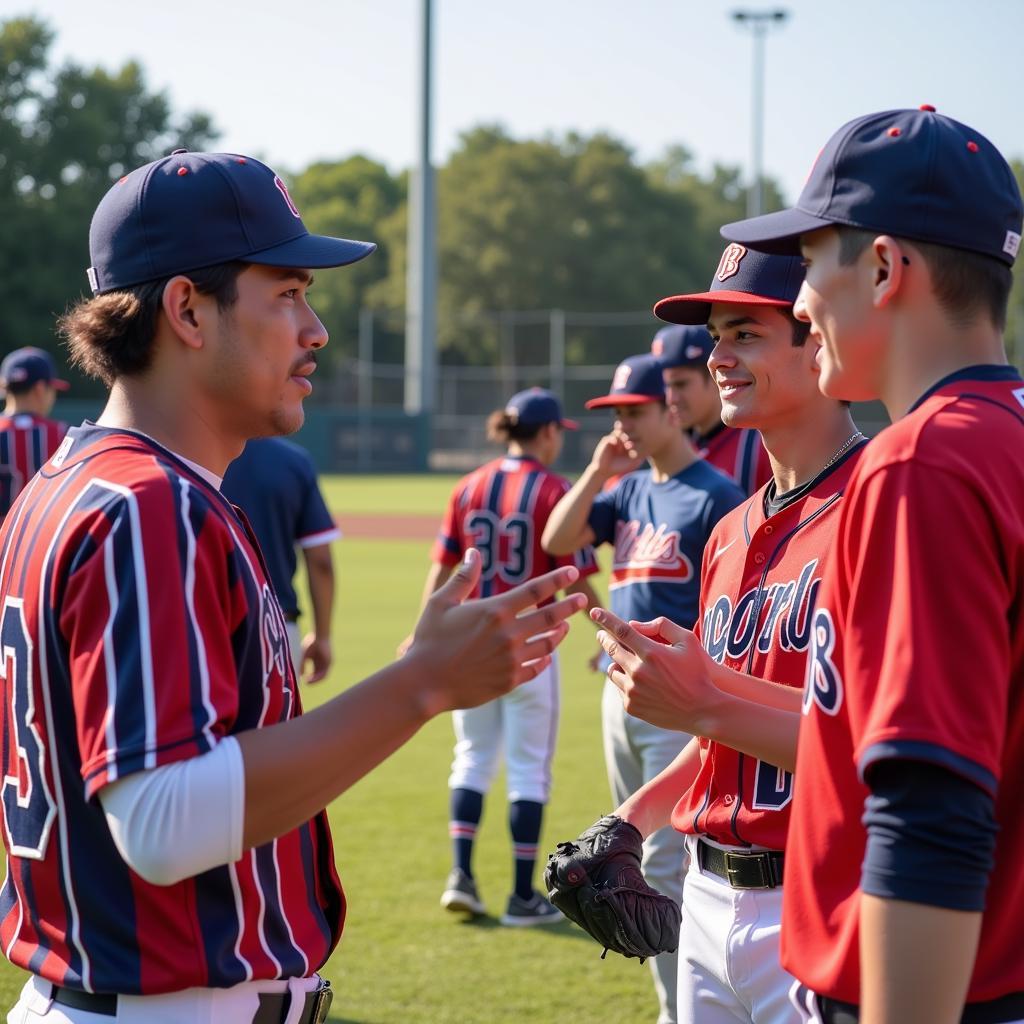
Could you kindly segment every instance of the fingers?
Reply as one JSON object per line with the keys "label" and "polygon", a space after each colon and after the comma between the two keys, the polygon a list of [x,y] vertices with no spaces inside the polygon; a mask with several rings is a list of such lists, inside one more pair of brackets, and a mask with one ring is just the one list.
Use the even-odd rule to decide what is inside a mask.
{"label": "fingers", "polygon": [[[566,566],[538,577],[498,597],[486,599],[505,610],[516,613],[540,604],[556,595],[560,591],[575,582],[579,577],[579,571],[573,566]],[[572,598],[583,598],[582,604],[577,603],[573,611],[585,606],[586,600],[580,593]]]}
{"label": "fingers", "polygon": [[639,633],[648,638],[662,641],[671,644],[681,643],[692,637],[696,643],[693,633],[662,616],[653,620],[642,622],[631,621],[629,624]]}
{"label": "fingers", "polygon": [[635,673],[642,665],[642,659],[636,654],[623,645],[609,633],[602,630],[597,633],[597,640],[611,659],[628,673]]}
{"label": "fingers", "polygon": [[[603,627],[604,631],[610,633],[618,643],[643,658],[655,647],[652,641],[638,631],[631,625],[604,608],[596,608],[591,610],[590,615],[591,619]],[[601,638],[601,633],[597,637],[607,652],[609,647]]]}
{"label": "fingers", "polygon": [[517,617],[515,621],[516,635],[529,637],[551,630],[570,617],[586,607],[587,600],[584,594],[571,594],[560,600]]}
{"label": "fingers", "polygon": [[537,636],[531,636],[523,646],[522,660],[524,664],[535,659],[542,658],[552,653],[562,641],[568,633],[569,627],[567,623],[561,622],[553,629]]}
{"label": "fingers", "polygon": [[473,548],[468,548],[458,569],[443,586],[439,588],[431,598],[431,603],[438,604],[444,607],[451,607],[460,604],[467,599],[474,590],[479,580],[481,569],[481,559],[478,551]]}

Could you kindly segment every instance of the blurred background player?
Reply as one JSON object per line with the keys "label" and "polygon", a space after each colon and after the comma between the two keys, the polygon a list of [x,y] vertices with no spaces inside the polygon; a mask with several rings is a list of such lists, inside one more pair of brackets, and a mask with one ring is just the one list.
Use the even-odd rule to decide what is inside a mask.
{"label": "blurred background player", "polygon": [[[332,664],[331,626],[335,592],[335,574],[330,544],[341,536],[321,494],[314,465],[308,453],[297,444],[280,438],[261,438],[248,441],[241,455],[230,464],[224,478],[221,492],[244,511],[258,540],[275,591],[285,617],[292,660],[298,677],[309,663],[308,684],[324,680]],[[297,563],[296,547],[303,552],[310,602],[311,629],[302,638],[299,628],[300,607],[294,583]]]}
{"label": "blurred background player", "polygon": [[57,377],[52,358],[46,351],[34,347],[23,347],[10,352],[0,364],[0,384],[6,395],[5,407],[0,418],[0,522],[22,489],[57,449],[67,430],[67,424],[49,418],[58,393],[68,389],[68,383]]}
{"label": "blurred background player", "polygon": [[[734,481],[702,460],[667,405],[660,364],[652,354],[629,356],[616,369],[608,395],[589,400],[586,407],[614,409],[614,429],[598,443],[588,468],[552,513],[543,537],[544,549],[561,556],[604,542],[614,546],[609,590],[611,607],[625,619],[649,620],[662,615],[689,629],[697,617],[702,552],[714,525],[745,497]],[[679,731],[659,728],[626,714],[616,688],[606,681],[602,701],[603,741],[612,797],[618,805],[677,758],[691,737]],[[647,836],[642,867],[648,883],[672,899],[681,900],[685,850],[682,836],[667,826]],[[659,1024],[676,1023],[676,954],[662,954],[650,960],[659,1004]],[[612,490],[602,491],[609,475],[626,473]],[[650,469],[629,472],[646,459]]]}
{"label": "blurred background player", "polygon": [[730,426],[723,422],[720,394],[708,368],[708,360],[714,343],[706,327],[702,325],[672,325],[659,330],[652,343],[651,350],[661,364],[668,403],[684,429],[689,431],[699,453],[711,464],[734,479],[747,495],[751,494],[771,477],[771,467],[760,434],[751,428]]}
{"label": "blurred background player", "polygon": [[707,293],[669,297],[656,304],[655,312],[665,320],[709,324],[715,342],[709,364],[722,394],[722,415],[727,424],[759,430],[771,457],[774,478],[717,525],[704,553],[699,617],[693,635],[677,627],[640,627],[641,637],[622,638],[614,661],[629,672],[612,671],[612,681],[630,679],[628,709],[659,724],[694,732],[698,737],[670,767],[615,811],[645,835],[669,822],[688,838],[689,864],[683,891],[683,922],[680,936],[678,1006],[680,1020],[716,1024],[798,1024],[800,1017],[788,996],[794,979],[778,963],[784,857],[812,615],[825,557],[834,545],[844,489],[866,443],[844,403],[821,395],[815,345],[808,343],[809,326],[792,315],[804,273],[799,258],[748,252],[738,257],[739,269],[723,302],[717,277]]}
{"label": "blurred background player", "polygon": [[[483,565],[479,586],[472,596],[490,598],[556,567],[577,564],[581,577],[567,592],[585,594],[591,607],[598,602],[585,578],[598,570],[591,551],[586,548],[558,557],[548,556],[539,543],[552,509],[569,489],[569,482],[549,469],[561,453],[564,429],[577,429],[577,424],[563,416],[561,403],[552,392],[537,387],[512,395],[504,409],[492,413],[488,420],[488,438],[506,446],[506,454],[463,478],[455,487],[431,557],[433,562],[424,587],[424,603],[445,583],[470,546],[480,551]],[[549,797],[559,709],[559,677],[557,657],[531,682],[502,697],[472,709],[454,711],[455,755],[449,780],[453,863],[440,904],[448,910],[478,914],[486,912],[473,875],[472,855],[485,800],[504,748],[509,800],[508,822],[514,850],[514,884],[501,923],[511,926],[529,926],[557,922],[562,916],[532,885],[544,807]],[[408,640],[398,649],[401,656],[407,648]]]}

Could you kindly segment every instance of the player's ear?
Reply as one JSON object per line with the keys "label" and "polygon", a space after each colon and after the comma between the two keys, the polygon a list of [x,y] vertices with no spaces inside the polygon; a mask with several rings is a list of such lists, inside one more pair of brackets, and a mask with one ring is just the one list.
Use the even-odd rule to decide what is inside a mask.
{"label": "player's ear", "polygon": [[161,308],[168,325],[177,337],[188,347],[197,349],[203,347],[203,338],[201,326],[202,316],[202,297],[191,280],[182,274],[170,279],[165,286],[162,297]]}
{"label": "player's ear", "polygon": [[885,308],[899,291],[904,279],[904,270],[908,263],[904,248],[898,240],[889,235],[880,235],[874,239],[869,251],[869,266],[872,277],[871,282],[873,305],[877,308]]}

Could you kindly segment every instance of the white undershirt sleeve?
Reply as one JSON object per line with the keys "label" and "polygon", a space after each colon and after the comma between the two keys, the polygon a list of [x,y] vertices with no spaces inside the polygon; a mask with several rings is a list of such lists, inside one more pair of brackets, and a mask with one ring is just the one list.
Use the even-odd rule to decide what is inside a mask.
{"label": "white undershirt sleeve", "polygon": [[214,749],[197,757],[132,774],[105,787],[98,794],[114,843],[127,865],[149,883],[162,886],[171,885],[209,869],[237,861],[242,855],[245,789],[244,764],[238,740],[229,736],[220,741]]}

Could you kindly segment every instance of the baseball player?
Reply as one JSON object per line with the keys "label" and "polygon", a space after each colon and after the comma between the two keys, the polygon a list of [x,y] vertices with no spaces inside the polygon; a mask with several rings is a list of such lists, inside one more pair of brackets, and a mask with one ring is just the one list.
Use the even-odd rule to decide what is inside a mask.
{"label": "baseball player", "polygon": [[9,353],[0,364],[0,385],[6,393],[5,407],[0,418],[0,521],[4,517],[23,487],[56,450],[67,431],[67,424],[49,418],[58,392],[68,390],[69,384],[57,377],[52,358],[44,350],[25,346]]}
{"label": "baseball player", "polygon": [[92,298],[75,305],[61,320],[75,362],[109,384],[109,400],[98,422],[75,428],[20,495],[0,529],[0,627],[5,700],[2,805],[8,871],[0,895],[0,936],[6,956],[31,974],[9,1019],[90,1024],[107,1019],[162,1024],[189,1020],[323,1022],[330,990],[316,973],[339,940],[346,910],[323,806],[408,740],[433,713],[490,699],[542,670],[580,596],[528,611],[577,578],[570,567],[488,601],[460,603],[475,585],[481,564],[475,552],[426,608],[407,658],[304,716],[287,651],[284,622],[250,530],[219,491],[222,474],[250,436],[297,430],[325,331],[306,300],[313,268],[347,265],[369,255],[373,244],[309,235],[278,176],[255,158],[179,151],[125,175],[97,205],[90,232]]}
{"label": "baseball player", "polygon": [[[552,510],[569,488],[569,482],[549,469],[562,450],[564,429],[577,430],[578,424],[564,417],[559,399],[549,390],[534,388],[513,395],[503,409],[490,414],[487,437],[507,448],[503,457],[491,461],[462,479],[454,488],[431,556],[432,564],[424,589],[424,602],[443,585],[471,547],[480,551],[484,566],[474,598],[501,594],[557,566],[576,564],[581,576],[568,590],[585,595],[591,607],[599,603],[586,578],[598,570],[591,548],[586,548],[572,556],[552,557],[540,547],[540,538]],[[559,710],[558,660],[554,655],[549,667],[515,691],[474,708],[452,712],[456,742],[449,784],[453,865],[440,901],[443,908],[477,915],[485,912],[472,869],[474,842],[488,792],[504,749],[509,803],[508,822],[513,844],[513,889],[500,923],[509,926],[530,926],[554,923],[563,918],[532,885],[544,807],[548,803]]]}
{"label": "baseball player", "polygon": [[787,865],[782,944],[783,963],[800,980],[794,998],[811,1021],[899,1023],[1024,1020],[1024,959],[1021,955],[1024,758],[1024,379],[1006,361],[1002,332],[1022,225],[1022,199],[1011,169],[993,144],[974,129],[924,107],[871,114],[845,124],[823,148],[794,209],[724,227],[722,234],[742,245],[802,252],[808,272],[795,312],[810,322],[825,394],[848,400],[881,398],[894,423],[872,441],[850,480],[814,614]]}
{"label": "baseball player", "polygon": [[[312,460],[304,448],[281,438],[261,438],[248,441],[241,455],[230,464],[223,480],[222,493],[245,513],[258,540],[271,581],[285,617],[289,648],[296,675],[301,677],[304,665],[311,666],[305,682],[314,684],[326,678],[333,659],[331,628],[336,579],[330,545],[342,535],[325,504]],[[303,638],[298,625],[300,610],[294,583],[297,548],[302,551],[310,599],[311,630]]]}
{"label": "baseball player", "polygon": [[[610,606],[625,619],[650,620],[660,615],[689,628],[697,617],[701,554],[714,525],[745,497],[732,480],[702,461],[666,404],[661,366],[650,353],[628,358],[616,369],[609,393],[587,403],[588,408],[613,408],[615,428],[598,443],[589,466],[552,514],[542,540],[546,550],[564,555],[591,544],[612,544],[613,554],[610,582]],[[690,738],[680,731],[656,727],[627,714],[614,686],[607,682],[601,703],[606,764],[613,798],[619,804],[671,763]],[[649,834],[644,850],[643,873],[651,885],[678,902],[681,897],[684,853],[682,835],[667,827]],[[650,960],[659,1001],[659,1024],[676,1022],[676,955],[662,954]],[[647,458],[651,469],[629,473],[610,491],[601,491],[606,478]]]}
{"label": "baseball player", "polygon": [[[748,496],[771,478],[772,470],[762,440],[755,429],[731,427],[723,421],[721,400],[718,389],[708,369],[708,360],[714,343],[704,324],[669,325],[657,331],[650,350],[661,362],[668,402],[684,429],[689,430],[696,447],[709,463],[733,478]],[[720,286],[736,273],[731,260],[731,254],[727,249],[716,273],[722,275]]]}
{"label": "baseball player", "polygon": [[[833,545],[845,487],[866,443],[844,404],[819,393],[816,346],[807,344],[808,325],[793,318],[792,309],[804,276],[799,257],[767,255],[730,246],[725,253],[734,271],[724,283],[718,268],[708,292],[663,299],[654,309],[665,320],[708,324],[715,343],[708,362],[722,396],[722,416],[729,426],[761,431],[773,465],[773,479],[718,524],[704,552],[696,638],[677,627],[644,626],[605,644],[619,643],[610,677],[627,691],[629,710],[660,723],[700,734],[674,764],[615,811],[644,835],[670,821],[687,839],[689,863],[683,894],[679,957],[678,1018],[703,1024],[794,1024],[800,1020],[788,996],[794,979],[778,965],[786,834],[792,800],[801,689],[806,675],[811,619],[826,557]],[[698,638],[707,653],[688,662],[684,655],[655,663],[664,671],[653,685],[645,655],[666,653],[665,643],[695,646]],[[770,708],[751,702],[762,679],[788,687]],[[689,713],[680,713],[681,680],[691,686]],[[727,693],[715,693],[713,676]]]}

